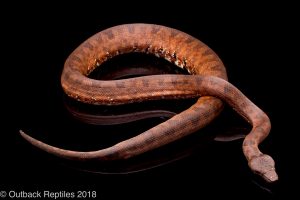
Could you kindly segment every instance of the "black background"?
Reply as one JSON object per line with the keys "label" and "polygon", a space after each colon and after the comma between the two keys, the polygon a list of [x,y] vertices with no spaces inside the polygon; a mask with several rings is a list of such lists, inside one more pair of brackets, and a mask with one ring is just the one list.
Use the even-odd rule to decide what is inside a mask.
{"label": "black background", "polygon": [[[3,60],[7,61],[2,66],[3,118],[4,116],[1,145],[1,151],[3,162],[1,162],[1,184],[8,190],[25,190],[29,191],[45,189],[56,191],[96,190],[99,198],[104,197],[144,198],[135,192],[140,190],[143,196],[155,198],[182,196],[186,199],[208,196],[212,198],[220,196],[224,198],[236,197],[241,199],[247,197],[258,197],[274,198],[292,192],[291,181],[295,175],[292,170],[293,166],[293,147],[288,139],[293,132],[291,128],[292,121],[288,114],[292,109],[292,103],[285,94],[290,94],[286,86],[291,82],[292,68],[288,58],[292,53],[286,46],[292,43],[289,27],[290,18],[283,18],[282,12],[287,10],[279,5],[258,6],[247,5],[229,9],[218,8],[214,5],[200,7],[182,2],[182,4],[165,7],[148,3],[140,3],[139,9],[124,9],[132,4],[122,5],[85,4],[77,7],[40,5],[36,8],[27,9],[21,5],[15,10],[10,7],[10,15],[1,17],[5,24],[3,44],[7,44]],[[76,149],[85,148],[90,150],[99,148],[96,133],[99,129],[76,123],[70,119],[62,104],[63,93],[60,86],[60,77],[65,59],[79,44],[92,35],[106,28],[119,24],[136,22],[153,23],[168,26],[181,30],[203,41],[219,55],[227,69],[229,80],[269,115],[272,122],[272,130],[270,136],[261,144],[261,149],[275,158],[280,181],[273,185],[266,185],[250,173],[241,150],[241,140],[228,143],[211,143],[182,159],[147,171],[123,175],[107,175],[82,172],[64,165],[62,161],[37,150],[26,143],[18,134],[18,129],[24,129],[31,135],[57,146]],[[224,112],[213,126],[227,126],[250,127],[226,106]],[[137,132],[143,129],[144,123],[128,126],[126,130],[133,128]],[[146,127],[154,124],[146,121]],[[202,140],[195,136],[191,140]],[[115,5],[121,10],[114,10]],[[84,130],[91,130],[91,134]]]}

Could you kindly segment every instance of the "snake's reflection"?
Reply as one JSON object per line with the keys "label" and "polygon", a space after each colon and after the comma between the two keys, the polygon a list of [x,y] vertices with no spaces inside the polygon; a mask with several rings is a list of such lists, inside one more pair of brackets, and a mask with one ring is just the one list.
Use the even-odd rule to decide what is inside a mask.
{"label": "snake's reflection", "polygon": [[[86,171],[105,174],[110,173],[114,174],[131,173],[145,170],[164,165],[171,162],[187,157],[205,147],[213,142],[228,142],[243,139],[247,133],[248,129],[235,127],[227,128],[230,130],[225,130],[224,127],[216,127],[210,126],[201,130],[201,134],[194,134],[181,140],[144,154],[130,159],[114,161],[96,162],[80,162],[64,161],[67,163],[72,163],[70,167]],[[65,96],[64,101],[64,105],[72,117],[84,123],[91,124],[91,126],[103,126],[118,125],[118,130],[120,130],[120,124],[124,124],[124,131],[131,132],[125,124],[128,123],[134,123],[138,126],[140,122],[146,123],[153,119],[157,119],[159,121],[164,121],[190,106],[193,100],[178,100],[170,102],[170,101],[163,102],[141,103],[134,106],[132,105],[126,105],[114,107],[98,106],[93,109],[91,105],[81,104]]]}

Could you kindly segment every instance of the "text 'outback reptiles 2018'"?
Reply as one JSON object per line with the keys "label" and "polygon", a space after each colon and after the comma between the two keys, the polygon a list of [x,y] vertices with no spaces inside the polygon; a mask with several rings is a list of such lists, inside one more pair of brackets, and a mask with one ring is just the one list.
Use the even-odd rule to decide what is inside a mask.
{"label": "text 'outback reptiles 2018'", "polygon": [[[245,138],[243,144],[243,152],[252,171],[260,175],[268,182],[275,182],[278,178],[275,169],[275,164],[273,159],[259,150],[258,146],[268,135],[271,127],[269,117],[235,87],[227,81],[227,75],[224,65],[217,55],[207,46],[196,38],[177,30],[159,25],[145,24],[125,24],[106,29],[96,34],[81,44],[68,58],[65,63],[61,78],[61,85],[67,95],[81,102],[99,105],[115,105],[138,102],[149,100],[169,99],[199,97],[198,101],[191,107],[166,121],[134,137],[121,142],[115,145],[98,151],[82,152],[61,149],[39,141],[20,131],[22,136],[33,145],[47,152],[63,158],[82,161],[91,160],[111,160],[126,159],[157,148],[184,137],[200,129],[208,124],[219,115],[222,109],[222,101],[227,103],[252,125],[252,130]],[[165,59],[188,71],[191,75],[156,75],[119,80],[104,81],[91,79],[87,77],[93,70],[112,57],[131,52],[138,52],[155,55]]]}

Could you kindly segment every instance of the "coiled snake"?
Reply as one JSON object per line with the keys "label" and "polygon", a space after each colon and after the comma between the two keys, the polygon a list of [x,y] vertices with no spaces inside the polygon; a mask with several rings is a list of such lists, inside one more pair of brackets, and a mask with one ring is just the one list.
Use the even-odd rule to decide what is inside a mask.
{"label": "coiled snake", "polygon": [[[79,101],[90,104],[105,105],[114,105],[138,102],[148,100],[200,97],[196,103],[186,110],[166,121],[132,138],[128,139],[108,148],[96,151],[86,152],[71,151],[51,146],[35,139],[20,131],[22,136],[33,145],[47,152],[63,158],[74,160],[110,160],[125,159],[154,149],[179,139],[196,131],[211,122],[222,110],[222,100],[227,103],[252,125],[252,130],[245,138],[243,144],[243,152],[252,171],[260,175],[268,182],[276,181],[278,177],[275,171],[275,164],[272,158],[259,150],[258,146],[268,135],[271,127],[269,117],[236,88],[228,82],[225,67],[217,55],[207,46],[192,36],[177,30],[159,25],[145,24],[125,24],[106,29],[94,35],[79,46],[66,60],[61,78],[61,85],[67,95]],[[107,60],[117,55],[131,52],[139,52],[156,55],[169,61],[181,68],[185,68],[192,75],[157,75],[110,81],[93,80],[87,77],[93,70]]]}

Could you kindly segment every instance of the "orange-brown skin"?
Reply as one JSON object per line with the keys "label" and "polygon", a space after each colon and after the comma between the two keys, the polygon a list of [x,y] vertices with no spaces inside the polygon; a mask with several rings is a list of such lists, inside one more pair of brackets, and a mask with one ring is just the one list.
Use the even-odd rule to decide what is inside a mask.
{"label": "orange-brown skin", "polygon": [[[195,38],[178,30],[158,25],[144,24],[127,24],[110,28],[100,32],[88,39],[75,50],[66,60],[61,79],[62,86],[66,94],[71,97],[85,103],[103,105],[113,105],[137,102],[147,100],[180,98],[201,97],[193,106],[168,120],[139,135],[121,142],[111,147],[97,151],[81,152],[66,150],[51,146],[35,139],[20,131],[21,135],[34,146],[57,156],[74,160],[108,160],[125,159],[159,147],[181,138],[194,132],[210,123],[222,110],[222,100],[231,106],[253,126],[252,130],[246,137],[243,143],[243,151],[248,161],[249,167],[269,182],[277,181],[278,177],[275,171],[273,159],[259,150],[258,146],[268,135],[271,127],[269,117],[236,88],[228,82],[225,68],[222,62],[210,48]],[[107,60],[119,54],[129,53],[130,52],[141,52],[155,55],[170,61],[179,67],[187,69],[191,75],[156,75],[129,79],[110,81],[93,80],[87,77],[93,70]]]}

